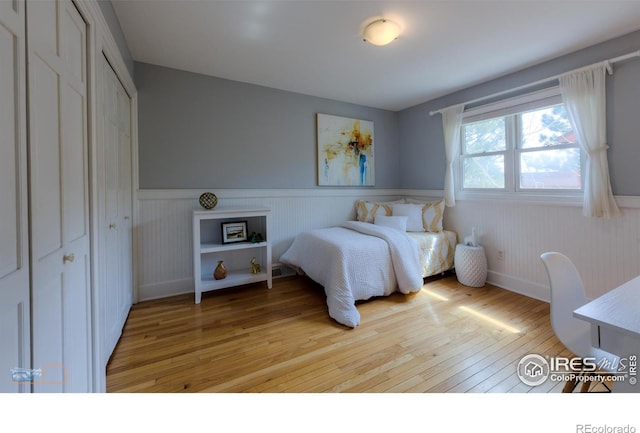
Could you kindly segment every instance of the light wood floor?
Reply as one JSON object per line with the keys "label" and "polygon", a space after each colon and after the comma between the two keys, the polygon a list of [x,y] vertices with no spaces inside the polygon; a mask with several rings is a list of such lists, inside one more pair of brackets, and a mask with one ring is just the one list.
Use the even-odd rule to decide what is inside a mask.
{"label": "light wood floor", "polygon": [[560,392],[564,384],[551,382],[532,388],[521,383],[514,370],[522,356],[532,353],[553,356],[572,356],[554,336],[549,323],[549,305],[490,285],[480,288],[464,287],[452,275],[426,282],[421,292],[411,295],[399,294],[358,303],[362,323],[355,329],[344,327],[328,317],[323,288],[303,276],[275,279],[271,291],[262,283],[203,294],[201,305],[194,305],[193,295],[184,295],[136,304],[132,309],[118,345],[107,368],[107,392],[285,392],[289,393],[318,392],[376,393],[403,392],[498,392]]}

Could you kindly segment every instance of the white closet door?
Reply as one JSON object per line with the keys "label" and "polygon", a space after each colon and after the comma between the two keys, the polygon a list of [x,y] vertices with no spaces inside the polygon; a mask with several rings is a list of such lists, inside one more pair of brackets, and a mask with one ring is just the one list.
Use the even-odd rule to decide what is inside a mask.
{"label": "white closet door", "polygon": [[101,79],[102,99],[101,127],[98,154],[99,154],[98,177],[103,185],[99,206],[99,215],[100,237],[104,247],[101,251],[100,261],[103,285],[101,292],[101,300],[102,310],[101,327],[104,331],[101,354],[102,367],[105,367],[119,339],[133,300],[132,261],[132,181],[131,168],[130,99],[104,55],[102,61]]}
{"label": "white closet door", "polygon": [[120,298],[118,317],[121,323],[121,330],[125,322],[133,302],[133,229],[132,212],[133,208],[132,199],[133,190],[132,161],[131,116],[131,99],[118,79],[116,83],[117,93],[119,128],[118,127],[119,138],[118,142],[119,146],[118,158],[119,162],[119,195],[121,228],[119,232],[120,236],[119,255],[121,265]]}
{"label": "white closet door", "polygon": [[30,142],[29,151],[30,162],[32,281],[32,353],[33,367],[42,369],[42,376],[34,385],[35,392],[87,392],[91,390],[91,373],[90,276],[88,198],[88,172],[86,56],[86,24],[70,0],[27,1]]}
{"label": "white closet door", "polygon": [[15,369],[25,369],[24,374],[30,374],[30,328],[28,242],[26,143],[25,56],[25,18],[23,1],[0,1],[0,114],[0,227],[0,392],[29,392],[31,379]]}

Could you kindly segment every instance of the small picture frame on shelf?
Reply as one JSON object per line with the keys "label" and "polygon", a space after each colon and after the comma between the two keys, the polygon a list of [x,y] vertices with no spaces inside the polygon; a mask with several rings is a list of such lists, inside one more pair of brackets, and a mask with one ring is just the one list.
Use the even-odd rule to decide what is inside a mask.
{"label": "small picture frame on shelf", "polygon": [[222,243],[224,244],[247,241],[247,221],[236,221],[232,222],[225,222],[221,223],[222,231]]}

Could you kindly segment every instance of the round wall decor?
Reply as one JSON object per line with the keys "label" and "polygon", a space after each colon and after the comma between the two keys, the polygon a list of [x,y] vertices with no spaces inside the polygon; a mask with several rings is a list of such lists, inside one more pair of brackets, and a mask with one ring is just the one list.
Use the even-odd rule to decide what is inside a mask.
{"label": "round wall decor", "polygon": [[199,198],[199,204],[204,208],[208,210],[210,210],[214,208],[217,204],[217,196],[214,194],[210,192],[204,192]]}

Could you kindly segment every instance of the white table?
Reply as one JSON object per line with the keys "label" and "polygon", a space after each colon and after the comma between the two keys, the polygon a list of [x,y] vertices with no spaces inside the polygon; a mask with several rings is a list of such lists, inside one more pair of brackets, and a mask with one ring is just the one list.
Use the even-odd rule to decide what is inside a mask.
{"label": "white table", "polygon": [[[640,276],[631,280],[579,308],[574,311],[574,317],[590,322],[592,326],[592,344],[605,350],[628,360],[634,355],[637,363],[640,356]],[[617,383],[614,387],[614,391],[631,392],[640,392],[640,384],[633,385],[628,381]],[[636,369],[636,380],[640,380],[640,371]]]}

